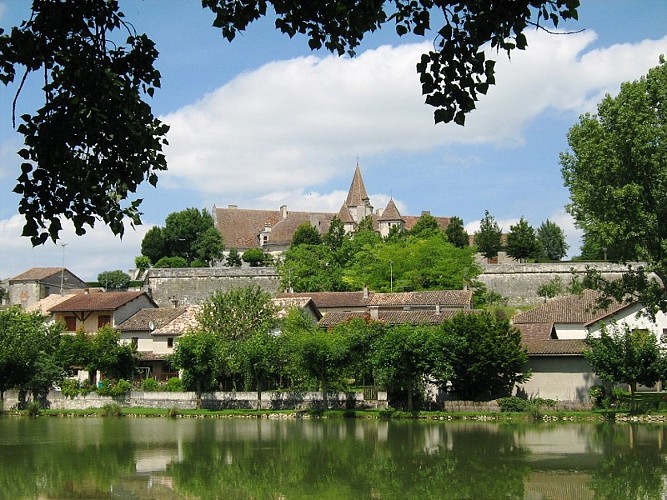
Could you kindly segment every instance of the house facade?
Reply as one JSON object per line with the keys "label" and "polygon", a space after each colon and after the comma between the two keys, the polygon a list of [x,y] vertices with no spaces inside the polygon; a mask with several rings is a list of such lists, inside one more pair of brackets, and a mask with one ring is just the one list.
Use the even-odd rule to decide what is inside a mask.
{"label": "house facade", "polygon": [[76,291],[82,291],[87,288],[87,284],[66,268],[58,267],[44,267],[42,268],[32,268],[8,280],[8,293],[10,305],[19,305],[25,308],[33,305],[40,300],[54,294],[62,295]]}
{"label": "house facade", "polygon": [[157,304],[144,292],[129,292],[93,292],[77,294],[68,299],[57,304],[49,309],[55,321],[60,321],[65,327],[65,331],[71,333],[81,330],[88,333],[96,332],[100,328],[107,325],[115,328],[138,311],[145,308],[157,308]]}

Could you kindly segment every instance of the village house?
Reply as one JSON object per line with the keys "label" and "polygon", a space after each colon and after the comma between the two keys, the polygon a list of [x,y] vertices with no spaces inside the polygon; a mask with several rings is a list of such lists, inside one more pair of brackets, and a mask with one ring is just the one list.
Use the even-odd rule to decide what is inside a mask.
{"label": "village house", "polygon": [[33,305],[42,299],[54,294],[64,295],[76,291],[80,292],[87,288],[87,284],[67,269],[62,267],[42,267],[40,268],[32,268],[8,280],[8,293],[10,305],[19,305],[25,308]]}
{"label": "village house", "polygon": [[601,382],[593,372],[591,365],[583,356],[586,336],[599,334],[602,328],[621,328],[640,329],[652,332],[660,342],[667,329],[667,316],[663,313],[658,313],[654,324],[645,313],[645,307],[635,302],[630,304],[614,302],[604,309],[597,308],[598,293],[587,289],[581,296],[575,295],[553,299],[532,310],[514,316],[512,322],[521,332],[529,357],[528,368],[532,370],[532,375],[530,380],[518,387],[518,393],[531,397],[539,397],[567,401],[587,402],[590,387]]}
{"label": "village house", "polygon": [[157,304],[144,292],[138,291],[129,291],[125,292],[90,292],[77,294],[53,306],[49,310],[55,321],[61,321],[64,326],[66,332],[74,332],[82,330],[88,333],[96,332],[99,328],[108,325],[114,328],[141,309],[150,307],[157,308]]}

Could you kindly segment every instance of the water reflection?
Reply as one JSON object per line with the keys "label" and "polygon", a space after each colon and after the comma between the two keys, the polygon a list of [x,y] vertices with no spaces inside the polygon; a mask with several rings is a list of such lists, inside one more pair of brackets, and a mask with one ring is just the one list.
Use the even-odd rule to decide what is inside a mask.
{"label": "water reflection", "polygon": [[365,421],[154,419],[111,418],[26,418],[0,417],[0,491],[3,498],[284,498],[526,498],[663,498],[667,470],[664,448],[666,427],[662,425],[566,424],[509,425],[505,424]]}

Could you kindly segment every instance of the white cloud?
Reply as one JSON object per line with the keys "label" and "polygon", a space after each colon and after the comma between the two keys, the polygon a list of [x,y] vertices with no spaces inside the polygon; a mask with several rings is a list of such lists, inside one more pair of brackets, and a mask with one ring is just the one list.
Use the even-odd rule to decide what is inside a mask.
{"label": "white cloud", "polygon": [[134,258],[140,254],[141,240],[150,226],[139,226],[134,230],[128,226],[122,240],[114,236],[106,226],[99,224],[93,229],[89,229],[85,236],[76,236],[73,226],[69,221],[64,222],[59,244],[48,242],[44,245],[33,248],[29,239],[20,236],[24,222],[23,217],[18,214],[0,221],[0,245],[3,257],[0,261],[0,279],[7,279],[33,267],[61,267],[63,260],[63,252],[62,243],[66,244],[64,250],[65,266],[82,279],[88,281],[94,281],[100,271],[120,269],[126,271],[134,266]]}
{"label": "white cloud", "polygon": [[[313,188],[331,179],[340,168],[348,168],[352,155],[389,157],[393,153],[429,152],[453,144],[484,144],[506,147],[521,145],[525,129],[535,117],[548,110],[578,114],[592,109],[604,93],[616,91],[622,81],[636,79],[657,63],[657,58],[667,39],[612,46],[585,52],[597,35],[591,32],[559,36],[537,32],[530,35],[528,51],[515,53],[510,61],[502,54],[497,54],[497,84],[479,101],[478,109],[469,116],[465,127],[433,125],[431,108],[423,104],[415,63],[430,44],[412,44],[395,47],[385,46],[365,52],[355,59],[311,56],[269,63],[256,70],[244,73],[200,100],[162,118],[171,125],[167,154],[171,170],[161,176],[164,187],[173,187],[186,184],[208,196],[214,193],[218,199],[234,199],[239,205],[254,200],[279,201],[287,204],[328,210],[331,202],[329,195],[311,194]],[[315,207],[311,202],[316,200],[323,204]]]}

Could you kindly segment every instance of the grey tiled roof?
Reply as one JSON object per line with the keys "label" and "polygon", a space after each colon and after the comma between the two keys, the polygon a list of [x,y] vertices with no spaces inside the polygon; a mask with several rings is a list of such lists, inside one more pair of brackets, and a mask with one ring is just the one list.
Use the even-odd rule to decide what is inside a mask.
{"label": "grey tiled roof", "polygon": [[367,307],[374,294],[370,291],[365,298],[363,290],[356,292],[314,292],[292,293],[280,293],[276,294],[276,298],[305,297],[311,298],[315,304],[320,309],[350,307]]}
{"label": "grey tiled roof", "polygon": [[[389,325],[435,325],[440,324],[447,320],[452,318],[458,314],[475,314],[481,312],[481,310],[444,310],[439,313],[429,310],[427,311],[379,311],[377,321],[383,322]],[[367,320],[371,320],[370,313],[350,312],[331,312],[324,315],[318,323],[320,327],[331,327],[354,318],[363,318]]]}
{"label": "grey tiled roof", "polygon": [[62,267],[35,267],[37,268],[32,268],[10,279],[10,281],[37,281],[45,279],[54,275],[62,273],[63,269]]}
{"label": "grey tiled roof", "polygon": [[452,307],[461,308],[470,306],[472,302],[472,290],[441,290],[437,291],[403,292],[395,293],[375,293],[372,298],[369,305],[381,307],[402,306],[429,306],[439,305],[447,307]]}
{"label": "grey tiled roof", "polygon": [[606,309],[598,309],[596,303],[599,293],[589,290],[585,290],[581,296],[577,295],[556,298],[548,301],[540,306],[536,308],[514,316],[512,320],[514,324],[525,323],[571,323],[584,324],[604,318],[629,306],[628,304],[620,304],[614,301]]}
{"label": "grey tiled roof", "polygon": [[163,327],[176,319],[186,311],[185,307],[178,308],[146,308],[139,311],[122,323],[117,328],[122,331],[148,331],[151,321],[155,330]]}

